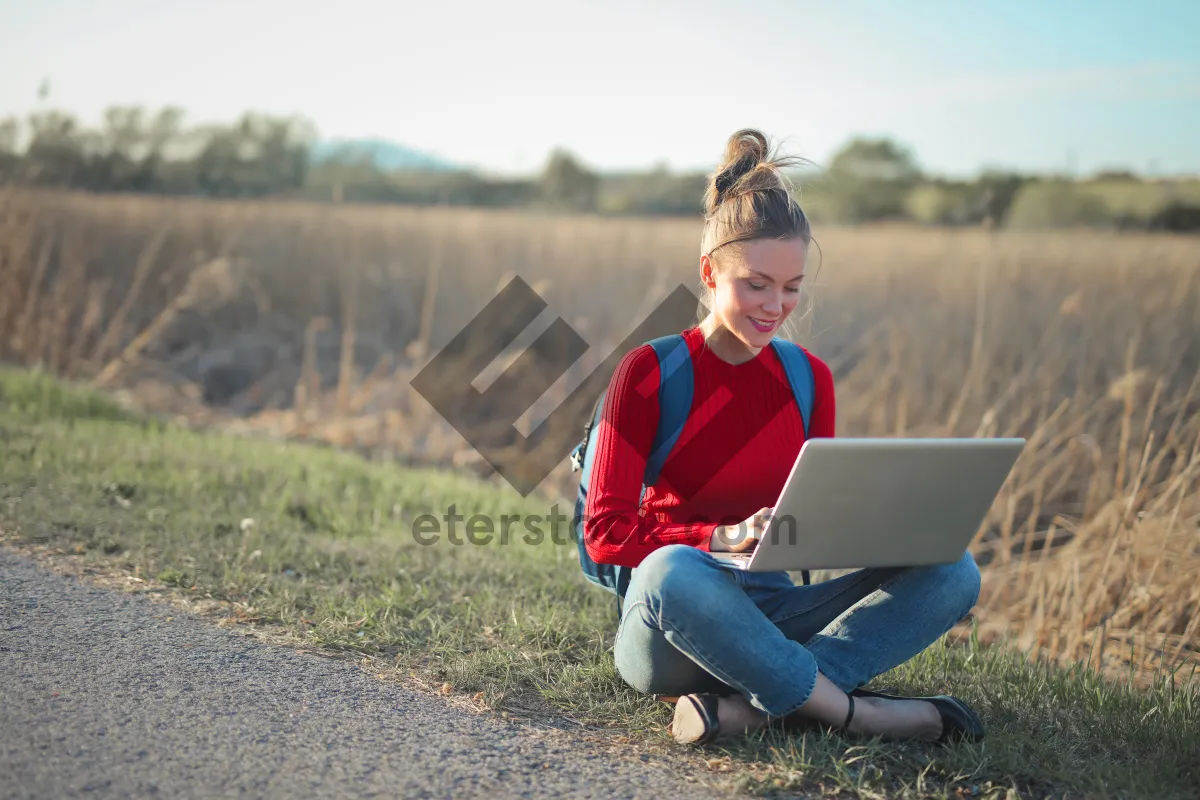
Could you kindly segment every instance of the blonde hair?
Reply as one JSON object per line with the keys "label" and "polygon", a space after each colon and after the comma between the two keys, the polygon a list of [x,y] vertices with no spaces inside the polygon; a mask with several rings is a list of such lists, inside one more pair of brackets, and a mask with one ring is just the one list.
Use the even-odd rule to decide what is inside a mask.
{"label": "blonde hair", "polygon": [[[807,216],[794,196],[794,187],[781,169],[807,163],[802,159],[772,153],[766,135],[755,129],[743,129],[734,133],[727,142],[722,162],[710,176],[704,196],[704,225],[700,252],[719,264],[715,251],[728,246],[759,239],[800,239],[807,247],[812,241],[811,225]],[[711,306],[711,290],[701,281],[701,292],[706,306]],[[785,328],[791,325],[790,316]]]}

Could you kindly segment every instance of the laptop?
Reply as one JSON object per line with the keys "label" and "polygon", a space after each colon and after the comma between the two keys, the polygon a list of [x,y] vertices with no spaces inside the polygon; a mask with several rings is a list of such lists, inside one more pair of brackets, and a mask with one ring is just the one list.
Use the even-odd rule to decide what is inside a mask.
{"label": "laptop", "polygon": [[819,438],[804,442],[757,547],[748,553],[711,553],[713,557],[747,571],[774,571],[913,566],[956,562],[969,546],[1024,447],[1025,438]]}

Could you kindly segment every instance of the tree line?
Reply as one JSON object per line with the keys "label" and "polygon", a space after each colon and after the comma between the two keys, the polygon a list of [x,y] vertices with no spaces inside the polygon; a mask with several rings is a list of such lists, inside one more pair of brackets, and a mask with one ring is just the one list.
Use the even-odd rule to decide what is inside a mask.
{"label": "tree line", "polygon": [[[67,112],[43,109],[24,118],[0,119],[0,183],[102,192],[129,192],[220,197],[287,197],[329,201],[510,207],[535,206],[551,210],[639,215],[698,215],[706,179],[705,174],[672,172],[663,167],[632,173],[598,173],[567,151],[555,150],[538,173],[526,178],[497,178],[463,170],[385,170],[363,156],[313,159],[316,128],[304,118],[247,112],[231,123],[186,125],[184,110],[172,106],[152,112],[136,106],[108,108],[98,125],[89,127]],[[796,173],[806,208],[815,220],[853,223],[904,220],[943,225],[1113,225],[1200,228],[1200,182],[1173,182],[1167,191],[1130,173],[1105,173],[1086,180],[986,170],[971,180],[950,180],[923,172],[913,152],[888,138],[856,138],[846,143],[822,169]]]}
{"label": "tree line", "polygon": [[24,121],[12,117],[0,122],[0,179],[26,185],[105,192],[137,192],[217,196],[265,196],[292,192],[304,185],[308,176],[308,150],[316,130],[303,119],[247,113],[233,123],[184,126],[184,111],[171,106],[152,113],[138,107],[110,107],[98,127],[83,126],[73,115],[53,109],[30,114]]}

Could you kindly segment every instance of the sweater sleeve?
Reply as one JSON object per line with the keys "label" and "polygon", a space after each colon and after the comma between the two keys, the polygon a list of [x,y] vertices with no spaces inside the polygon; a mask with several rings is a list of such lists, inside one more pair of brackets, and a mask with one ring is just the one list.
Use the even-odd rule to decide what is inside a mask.
{"label": "sweater sleeve", "polygon": [[606,394],[600,423],[592,435],[598,435],[588,490],[583,523],[585,546],[590,557],[598,563],[635,567],[650,553],[664,545],[680,543],[708,550],[710,535],[718,524],[665,522],[641,514],[641,493],[646,464],[659,420],[659,370],[657,357],[650,346],[644,345],[626,354],[615,369]]}
{"label": "sweater sleeve", "polygon": [[813,370],[814,382],[814,401],[813,416],[809,426],[809,438],[831,438],[835,436],[836,416],[836,403],[833,376],[828,364],[809,352],[808,357]]}

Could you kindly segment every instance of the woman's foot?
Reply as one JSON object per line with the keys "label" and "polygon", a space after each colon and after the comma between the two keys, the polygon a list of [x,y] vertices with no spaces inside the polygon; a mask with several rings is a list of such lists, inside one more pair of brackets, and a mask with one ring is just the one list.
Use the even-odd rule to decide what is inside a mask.
{"label": "woman's foot", "polygon": [[807,720],[854,735],[878,736],[890,739],[918,739],[945,742],[960,738],[977,741],[985,736],[985,727],[978,715],[963,701],[948,695],[909,698],[860,688],[852,690],[849,695],[818,671],[816,683],[808,699],[800,708],[785,718],[790,727],[802,727]]}
{"label": "woman's foot", "polygon": [[967,703],[956,697],[948,695],[939,695],[928,697],[908,697],[860,688],[849,693],[853,697],[882,701],[886,703],[923,703],[933,707],[939,716],[942,732],[936,737],[936,741],[943,743],[955,740],[981,741],[986,735],[986,727],[982,719]]}
{"label": "woman's foot", "polygon": [[937,740],[943,733],[942,716],[934,705],[926,701],[913,699],[888,699],[858,696],[855,700],[855,711],[848,729],[849,733],[865,736],[878,736],[897,739],[918,739]]}
{"label": "woman's foot", "polygon": [[750,704],[743,695],[736,693],[728,696],[719,696],[708,694],[695,694],[680,696],[676,704],[674,717],[668,729],[677,742],[704,744],[712,741],[756,732],[767,724],[767,717]]}

